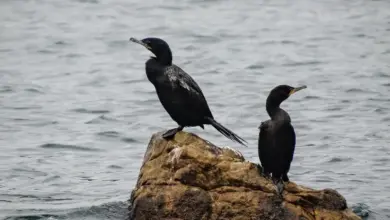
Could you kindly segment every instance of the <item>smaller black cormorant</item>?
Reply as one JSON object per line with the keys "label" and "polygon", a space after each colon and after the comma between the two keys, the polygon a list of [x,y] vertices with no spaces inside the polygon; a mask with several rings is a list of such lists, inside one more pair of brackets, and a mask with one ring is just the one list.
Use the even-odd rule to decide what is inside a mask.
{"label": "smaller black cormorant", "polygon": [[167,139],[173,137],[177,132],[182,130],[184,127],[199,126],[203,129],[205,124],[210,124],[224,136],[245,146],[244,142],[246,141],[216,121],[215,121],[204,96],[200,88],[190,75],[189,75],[179,67],[172,63],[172,53],[168,44],[163,39],[151,37],[140,40],[134,38],[130,38],[130,41],[140,44],[152,52],[156,56],[150,58],[146,63],[146,74],[148,79],[154,86],[160,102],[171,117],[179,126],[164,133],[163,137]]}
{"label": "smaller black cormorant", "polygon": [[[272,89],[266,101],[266,110],[271,119],[261,123],[258,142],[258,152],[262,167],[263,167],[263,174],[268,177],[271,173],[275,184],[279,184],[283,181],[288,182],[289,180],[287,173],[289,172],[291,161],[292,163],[296,141],[296,137],[294,129],[291,123],[290,115],[287,112],[280,108],[280,104],[290,96],[296,92],[306,88],[306,86],[296,87],[296,88],[286,85],[280,85]],[[279,192],[283,190],[278,187]]]}

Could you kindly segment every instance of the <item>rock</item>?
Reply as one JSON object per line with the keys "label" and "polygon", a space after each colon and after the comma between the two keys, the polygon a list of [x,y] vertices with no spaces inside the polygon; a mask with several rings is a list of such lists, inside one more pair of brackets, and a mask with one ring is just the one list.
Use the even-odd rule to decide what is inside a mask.
{"label": "rock", "polygon": [[167,141],[162,138],[160,132],[153,135],[147,148],[136,186],[131,195],[129,218],[133,220],[221,220],[255,220],[259,219],[292,220],[314,219],[319,220],[356,220],[360,218],[347,208],[346,200],[337,192],[331,189],[316,190],[301,186],[291,182],[285,185],[285,189],[282,196],[278,195],[276,186],[269,180],[260,175],[261,167],[253,163],[246,161],[240,153],[229,148],[221,148],[193,134],[185,132],[178,132],[173,140]]}

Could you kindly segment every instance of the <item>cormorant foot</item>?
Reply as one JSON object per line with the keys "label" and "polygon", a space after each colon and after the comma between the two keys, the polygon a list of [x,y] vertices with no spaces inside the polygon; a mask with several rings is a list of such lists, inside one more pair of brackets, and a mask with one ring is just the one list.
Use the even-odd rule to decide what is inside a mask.
{"label": "cormorant foot", "polygon": [[284,188],[284,183],[281,179],[277,179],[273,178],[272,179],[277,188],[277,191],[280,196],[282,196],[282,195]]}
{"label": "cormorant foot", "polygon": [[170,139],[174,137],[176,133],[182,130],[184,128],[180,126],[179,127],[172,129],[169,130],[165,132],[162,136],[164,139]]}
{"label": "cormorant foot", "polygon": [[264,166],[263,168],[263,176],[266,178],[271,179],[271,177],[272,179],[271,174],[268,170],[264,169]]}
{"label": "cormorant foot", "polygon": [[276,185],[277,186],[277,190],[279,195],[282,195],[284,189],[284,185],[283,181],[279,181]]}
{"label": "cormorant foot", "polygon": [[263,176],[268,179],[272,178],[271,177],[270,173],[266,172],[263,172]]}

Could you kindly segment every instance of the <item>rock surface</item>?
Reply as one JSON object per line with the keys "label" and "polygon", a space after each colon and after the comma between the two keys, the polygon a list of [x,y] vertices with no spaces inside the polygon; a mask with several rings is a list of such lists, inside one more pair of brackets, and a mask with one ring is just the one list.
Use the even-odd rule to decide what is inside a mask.
{"label": "rock surface", "polygon": [[269,180],[260,175],[261,167],[245,160],[241,154],[229,148],[219,148],[195,135],[187,132],[179,132],[173,140],[167,141],[161,138],[161,133],[154,134],[146,151],[136,187],[133,191],[130,199],[129,216],[131,220],[238,220],[255,220],[259,219],[290,220],[312,219],[319,220],[356,220],[360,218],[347,208],[346,200],[337,192],[331,189],[316,190],[297,185],[292,182],[285,184],[285,189],[282,197],[277,194],[276,186]]}

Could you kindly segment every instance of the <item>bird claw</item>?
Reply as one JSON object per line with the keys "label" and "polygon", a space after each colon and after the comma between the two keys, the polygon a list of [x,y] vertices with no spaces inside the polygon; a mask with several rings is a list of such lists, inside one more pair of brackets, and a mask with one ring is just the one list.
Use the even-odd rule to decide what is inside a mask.
{"label": "bird claw", "polygon": [[163,134],[162,135],[163,138],[166,139],[171,139],[175,136],[177,132],[181,131],[183,129],[180,129],[180,127],[178,128],[174,128],[167,131]]}
{"label": "bird claw", "polygon": [[284,188],[284,182],[280,179],[274,179],[273,177],[273,181],[277,189],[278,195],[282,196],[282,195]]}
{"label": "bird claw", "polygon": [[284,185],[283,182],[279,182],[275,185],[277,186],[277,190],[279,195],[282,195],[284,189]]}

